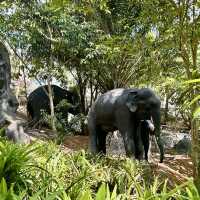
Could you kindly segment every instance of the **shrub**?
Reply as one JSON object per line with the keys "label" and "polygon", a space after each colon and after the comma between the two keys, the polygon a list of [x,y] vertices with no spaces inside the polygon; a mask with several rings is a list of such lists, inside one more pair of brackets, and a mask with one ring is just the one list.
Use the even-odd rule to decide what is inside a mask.
{"label": "shrub", "polygon": [[133,162],[131,159],[118,157],[103,157],[99,155],[95,156],[82,151],[70,153],[63,151],[63,149],[53,143],[43,143],[28,145],[29,146],[15,144],[2,140],[0,143],[0,200],[16,200],[20,199],[29,200],[47,200],[51,199],[62,200],[96,200],[135,199],[153,199],[157,200],[162,199],[200,199],[199,193],[191,180],[177,186],[172,189],[168,188],[167,180],[162,180],[153,176],[148,165],[143,165],[138,162]]}

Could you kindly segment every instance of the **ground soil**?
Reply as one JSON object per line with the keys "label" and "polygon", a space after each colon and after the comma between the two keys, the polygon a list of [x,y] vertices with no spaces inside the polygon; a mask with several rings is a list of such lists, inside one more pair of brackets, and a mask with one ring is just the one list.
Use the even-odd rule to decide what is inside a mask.
{"label": "ground soil", "polygon": [[[149,173],[153,175],[158,176],[163,180],[167,178],[168,180],[168,185],[172,186],[172,188],[175,184],[179,184],[183,183],[192,177],[192,173],[193,165],[190,157],[186,155],[173,155],[173,153],[167,152],[165,154],[165,158],[163,163],[159,163],[159,153],[154,152],[152,153],[151,153],[148,166],[151,170]],[[74,136],[65,136],[62,145],[62,150],[67,153],[68,153],[84,149],[84,150],[88,150],[89,137],[87,136],[83,136],[78,135]],[[33,138],[41,139],[45,141],[50,140],[55,138],[56,133],[53,132],[47,129],[45,130],[39,130],[35,129],[33,130],[27,130],[26,132]]]}
{"label": "ground soil", "polygon": [[[171,182],[178,184],[185,182],[188,178],[192,177],[192,171],[193,165],[190,157],[186,155],[174,155],[167,153],[165,154],[165,158],[163,163],[159,163],[159,154],[157,153],[152,153],[151,155],[150,166],[154,174],[159,176],[163,176],[164,178],[168,178]],[[88,149],[88,145],[89,137],[87,136],[66,136],[64,140],[64,147],[66,148],[74,151],[83,149],[87,150]]]}

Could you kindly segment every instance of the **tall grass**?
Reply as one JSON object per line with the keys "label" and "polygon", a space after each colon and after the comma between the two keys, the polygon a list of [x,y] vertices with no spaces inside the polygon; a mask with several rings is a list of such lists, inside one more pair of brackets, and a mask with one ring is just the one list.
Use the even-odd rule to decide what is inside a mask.
{"label": "tall grass", "polygon": [[5,140],[1,140],[3,141],[0,141],[0,181],[4,179],[9,187],[13,184],[14,184],[15,188],[21,188],[26,187],[26,183],[28,182],[30,177],[29,173],[36,164],[34,158],[37,157],[37,152],[38,148],[37,145],[33,146],[27,146],[14,144],[9,142]]}
{"label": "tall grass", "polygon": [[172,189],[168,188],[167,180],[161,180],[157,177],[153,177],[149,170],[144,169],[142,165],[127,158],[119,158],[94,156],[83,151],[72,153],[67,153],[53,143],[38,144],[34,144],[26,146],[22,145],[18,145],[2,140],[0,143],[0,200],[16,200],[20,199],[27,200],[47,200],[51,199],[64,200],[94,200],[137,199],[141,200],[146,199],[161,199],[165,200],[172,199],[200,199],[198,192],[191,179],[181,185],[177,186]]}

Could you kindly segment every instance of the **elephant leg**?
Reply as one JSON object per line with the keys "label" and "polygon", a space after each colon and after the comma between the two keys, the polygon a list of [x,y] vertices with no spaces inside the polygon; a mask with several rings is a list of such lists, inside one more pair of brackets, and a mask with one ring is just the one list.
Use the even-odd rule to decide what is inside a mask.
{"label": "elephant leg", "polygon": [[162,163],[164,158],[164,147],[163,142],[160,136],[156,136],[155,135],[156,139],[160,152],[160,163]]}
{"label": "elephant leg", "polygon": [[123,138],[125,150],[126,151],[126,155],[129,157],[134,157],[135,155],[135,145],[132,131],[127,131],[129,130],[125,131],[119,130],[121,133]]}
{"label": "elephant leg", "polygon": [[106,138],[107,132],[103,131],[99,126],[97,129],[97,142],[98,152],[105,154],[106,154]]}
{"label": "elephant leg", "polygon": [[143,149],[142,134],[142,127],[141,127],[142,125],[140,121],[139,124],[137,128],[136,129],[136,134],[133,136],[135,136],[134,140],[135,144],[135,158],[139,160],[141,160],[143,157]]}
{"label": "elephant leg", "polygon": [[89,140],[90,146],[89,144],[90,148],[90,152],[93,153],[98,153],[97,142],[97,128],[95,123],[90,121],[91,122],[88,122],[89,138],[90,142]]}
{"label": "elephant leg", "polygon": [[146,122],[144,122],[146,121],[142,122],[142,141],[144,149],[145,155],[145,160],[149,161],[148,160],[148,156],[149,146],[150,143],[149,142],[150,139],[149,138],[149,131],[150,131],[148,127]]}
{"label": "elephant leg", "polygon": [[149,144],[149,136],[148,139],[143,143],[145,155],[145,160],[149,161],[148,160],[148,158]]}

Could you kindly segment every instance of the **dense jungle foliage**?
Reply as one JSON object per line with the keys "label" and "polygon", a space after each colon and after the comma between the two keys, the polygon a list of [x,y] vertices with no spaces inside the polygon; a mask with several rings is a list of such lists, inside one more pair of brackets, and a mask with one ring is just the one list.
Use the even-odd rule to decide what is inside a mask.
{"label": "dense jungle foliage", "polygon": [[82,200],[90,200],[94,199],[99,200],[108,199],[112,200],[121,199],[199,199],[200,197],[196,188],[190,179],[186,182],[173,188],[169,187],[168,180],[163,181],[161,177],[157,177],[153,176],[149,179],[149,174],[150,170],[148,165],[144,166],[129,159],[121,158],[92,156],[82,151],[74,153],[65,152],[59,147],[52,143],[37,143],[27,146],[13,144],[1,139],[0,146],[0,173],[1,177],[0,190],[0,198],[3,200],[16,200],[29,199],[48,200],[52,199],[65,200],[75,199]]}
{"label": "dense jungle foliage", "polygon": [[[12,67],[12,80],[25,82],[30,79],[35,81],[39,84],[50,84],[55,80],[63,87],[78,91],[81,107],[80,124],[82,130],[89,109],[99,94],[115,88],[124,87],[150,87],[159,95],[164,103],[162,107],[163,116],[162,123],[173,125],[180,121],[190,131],[192,142],[193,179],[178,186],[169,187],[168,180],[164,181],[159,177],[146,178],[147,173],[139,163],[125,159],[109,157],[93,157],[83,151],[74,153],[66,153],[57,146],[51,143],[35,144],[28,146],[13,144],[4,140],[0,141],[0,199],[79,199],[83,200],[92,199],[199,199],[200,183],[200,151],[199,116],[200,110],[199,103],[200,45],[200,4],[199,0],[89,0],[2,0],[0,4],[0,40],[9,49]],[[56,121],[53,106],[51,110],[50,122],[52,129],[64,132],[68,129]],[[27,95],[26,83],[24,87],[19,87],[19,95]],[[169,112],[170,106],[174,109],[175,114],[172,121]],[[73,132],[74,120],[68,127]]]}

